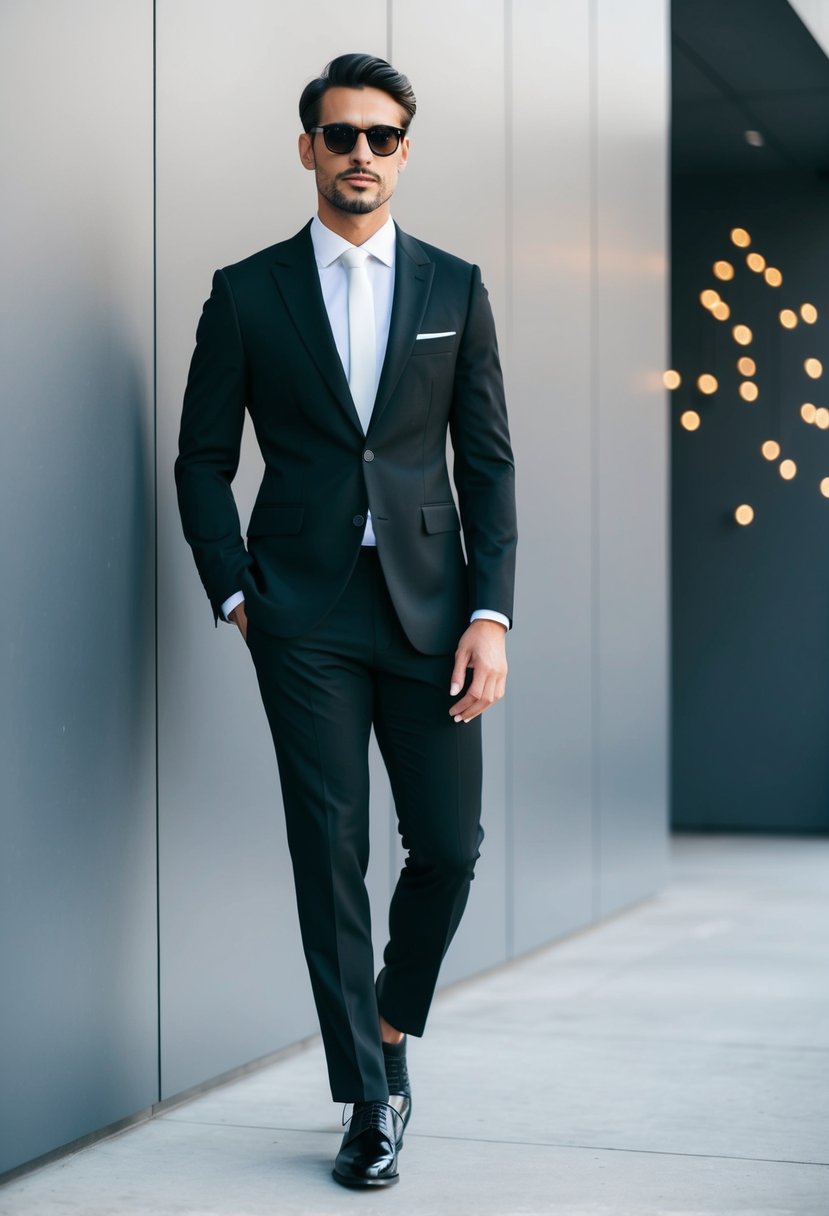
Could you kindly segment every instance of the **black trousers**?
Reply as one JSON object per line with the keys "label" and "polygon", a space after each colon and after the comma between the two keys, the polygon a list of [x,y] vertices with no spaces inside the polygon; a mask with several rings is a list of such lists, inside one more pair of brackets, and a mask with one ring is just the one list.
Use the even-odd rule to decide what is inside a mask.
{"label": "black trousers", "polygon": [[[388,1098],[378,1016],[411,1035],[422,1035],[442,960],[462,916],[481,841],[481,719],[455,724],[448,711],[453,656],[423,656],[410,645],[394,612],[375,549],[364,547],[346,591],[322,623],[302,638],[280,639],[259,629],[249,630],[248,640],[277,754],[302,937],[323,1038],[333,1098],[339,1102]],[[406,859],[392,898],[384,966],[375,980],[369,902],[364,880],[369,858],[369,791],[368,746],[372,725],[388,772]]]}

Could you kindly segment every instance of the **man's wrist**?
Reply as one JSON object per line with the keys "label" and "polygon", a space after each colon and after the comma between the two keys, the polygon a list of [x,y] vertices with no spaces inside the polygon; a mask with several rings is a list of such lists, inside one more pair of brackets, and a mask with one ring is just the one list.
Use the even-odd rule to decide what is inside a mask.
{"label": "man's wrist", "polygon": [[508,632],[510,628],[510,621],[508,617],[494,610],[482,609],[472,613],[470,620],[471,623],[477,620],[489,620],[501,624]]}
{"label": "man's wrist", "polygon": [[231,614],[238,605],[244,603],[245,597],[243,591],[238,591],[224,601],[221,605],[221,613],[225,620],[231,622]]}

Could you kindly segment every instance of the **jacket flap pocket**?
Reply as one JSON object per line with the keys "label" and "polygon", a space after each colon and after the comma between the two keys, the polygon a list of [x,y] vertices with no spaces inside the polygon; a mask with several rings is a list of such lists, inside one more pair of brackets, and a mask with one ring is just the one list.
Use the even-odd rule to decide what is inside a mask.
{"label": "jacket flap pocket", "polygon": [[247,532],[248,536],[288,535],[300,533],[304,514],[304,507],[300,505],[263,505],[257,504],[253,510]]}
{"label": "jacket flap pocket", "polygon": [[454,531],[460,531],[460,522],[454,502],[447,503],[426,504],[421,507],[425,531],[430,534]]}

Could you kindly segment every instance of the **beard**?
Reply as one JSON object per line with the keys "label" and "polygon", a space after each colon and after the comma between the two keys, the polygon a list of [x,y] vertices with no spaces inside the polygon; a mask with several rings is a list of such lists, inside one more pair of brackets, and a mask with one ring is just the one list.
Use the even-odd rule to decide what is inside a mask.
{"label": "beard", "polygon": [[390,191],[387,195],[379,188],[375,194],[363,194],[347,195],[340,188],[336,179],[320,181],[318,176],[317,186],[320,192],[332,206],[343,212],[351,214],[363,214],[372,212],[382,206],[392,196]]}

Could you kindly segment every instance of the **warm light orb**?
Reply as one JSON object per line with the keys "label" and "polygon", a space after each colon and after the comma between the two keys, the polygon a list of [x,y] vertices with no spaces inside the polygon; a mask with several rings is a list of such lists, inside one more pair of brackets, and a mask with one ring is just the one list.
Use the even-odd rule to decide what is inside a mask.
{"label": "warm light orb", "polygon": [[762,444],[761,451],[765,459],[769,461],[774,461],[779,457],[781,449],[778,442],[771,440],[767,440]]}
{"label": "warm light orb", "polygon": [[820,360],[816,358],[807,358],[804,362],[804,369],[810,378],[817,379],[821,377],[823,373],[823,366]]}
{"label": "warm light orb", "polygon": [[800,309],[800,314],[803,321],[808,324],[814,324],[818,318],[818,310],[812,303],[804,303]]}
{"label": "warm light orb", "polygon": [[717,320],[722,321],[729,319],[731,312],[730,307],[724,301],[720,301],[711,309],[711,313]]}
{"label": "warm light orb", "polygon": [[713,272],[716,277],[723,281],[728,281],[734,279],[735,271],[733,265],[729,262],[725,260],[717,260],[713,266]]}
{"label": "warm light orb", "polygon": [[748,247],[751,243],[751,239],[749,233],[743,228],[738,227],[731,230],[730,239],[735,246],[742,248]]}
{"label": "warm light orb", "polygon": [[680,424],[688,431],[695,431],[700,427],[701,421],[700,416],[696,411],[690,410],[686,410],[680,417]]}
{"label": "warm light orb", "polygon": [[732,332],[734,340],[740,345],[749,345],[753,339],[753,335],[751,330],[747,325],[739,324],[734,326]]}
{"label": "warm light orb", "polygon": [[782,285],[783,277],[779,269],[772,267],[767,267],[764,274],[764,277],[767,284],[773,287],[778,287]]}
{"label": "warm light orb", "polygon": [[718,381],[712,374],[704,373],[699,376],[697,380],[697,386],[699,390],[706,395],[710,395],[716,392],[718,388]]}
{"label": "warm light orb", "polygon": [[670,390],[673,390],[679,387],[681,383],[681,376],[676,370],[668,369],[663,373],[663,383],[665,387]]}
{"label": "warm light orb", "polygon": [[823,496],[829,497],[829,477],[821,479],[820,486],[820,491]]}
{"label": "warm light orb", "polygon": [[738,359],[737,363],[737,367],[740,373],[745,376],[754,376],[756,372],[756,365],[755,360],[747,356],[743,356]]}
{"label": "warm light orb", "polygon": [[798,323],[798,316],[792,309],[782,309],[779,315],[779,319],[782,326],[787,329],[794,329]]}
{"label": "warm light orb", "polygon": [[800,413],[803,421],[810,425],[814,423],[816,419],[817,411],[816,407],[811,403],[805,403],[801,406]]}
{"label": "warm light orb", "polygon": [[759,393],[757,385],[751,381],[748,380],[741,383],[738,390],[741,398],[746,401],[752,402],[757,400]]}
{"label": "warm light orb", "polygon": [[735,519],[737,523],[743,526],[747,526],[753,522],[755,515],[753,508],[748,504],[742,504],[736,508],[734,513]]}
{"label": "warm light orb", "polygon": [[781,462],[779,469],[780,476],[785,480],[791,480],[796,476],[797,470],[796,464],[792,459],[788,459]]}
{"label": "warm light orb", "polygon": [[710,309],[720,302],[720,297],[718,292],[713,289],[705,289],[700,294],[700,301],[705,308]]}
{"label": "warm light orb", "polygon": [[751,252],[746,257],[746,263],[751,270],[757,273],[762,272],[766,266],[765,258],[760,254],[756,252]]}
{"label": "warm light orb", "polygon": [[817,409],[815,417],[815,423],[819,429],[829,429],[829,409],[822,407]]}

